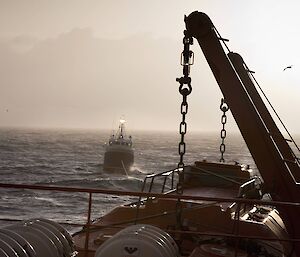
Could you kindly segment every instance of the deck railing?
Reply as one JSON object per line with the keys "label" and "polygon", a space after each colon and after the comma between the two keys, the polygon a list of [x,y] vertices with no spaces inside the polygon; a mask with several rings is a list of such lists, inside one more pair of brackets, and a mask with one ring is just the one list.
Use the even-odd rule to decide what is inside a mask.
{"label": "deck railing", "polygon": [[[86,238],[85,239],[85,256],[87,257],[91,251],[88,247],[89,243],[89,232],[91,227],[102,227],[92,224],[91,218],[92,206],[92,198],[93,194],[101,194],[123,196],[132,196],[139,197],[139,199],[153,197],[163,199],[185,200],[204,201],[219,203],[230,202],[234,202],[238,205],[241,204],[258,205],[262,206],[289,207],[300,208],[300,202],[286,202],[274,201],[258,200],[239,198],[230,198],[210,197],[192,196],[176,194],[167,194],[163,192],[159,193],[151,192],[151,190],[147,192],[128,191],[112,190],[93,188],[70,187],[38,185],[22,184],[18,184],[0,183],[0,188],[19,189],[26,189],[44,191],[57,191],[71,193],[83,193],[88,194],[89,198],[88,203],[87,218],[86,223],[82,224],[76,223],[61,223],[65,225],[80,226],[85,227]],[[225,233],[208,233],[192,231],[168,230],[167,232],[171,233],[182,234],[205,235],[219,237],[243,238],[272,241],[281,241],[296,242],[300,243],[300,238],[288,238],[290,239],[282,238],[258,237],[247,236],[236,233],[229,234]],[[159,175],[152,177],[167,176],[172,175],[172,170],[167,172],[164,172]],[[6,221],[20,221],[15,219],[0,219]],[[236,222],[239,222],[239,215],[235,215]],[[149,178],[152,180],[151,175]]]}

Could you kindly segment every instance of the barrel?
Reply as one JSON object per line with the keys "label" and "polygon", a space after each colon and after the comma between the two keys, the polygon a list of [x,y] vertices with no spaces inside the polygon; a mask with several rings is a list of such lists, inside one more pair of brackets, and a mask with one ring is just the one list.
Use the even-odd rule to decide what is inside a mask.
{"label": "barrel", "polygon": [[74,257],[78,254],[76,253],[73,241],[69,233],[58,223],[47,219],[39,218],[41,219],[34,219],[23,221],[17,224],[7,226],[0,229],[0,252],[6,257],[41,257],[39,256],[48,257]]}
{"label": "barrel", "polygon": [[139,224],[130,226],[122,230],[106,241],[98,248],[96,252],[95,257],[109,257],[113,256],[116,257],[133,256],[154,257],[152,256],[161,257],[177,257],[179,253],[178,248],[175,242],[171,236],[167,233],[159,228],[151,225]]}

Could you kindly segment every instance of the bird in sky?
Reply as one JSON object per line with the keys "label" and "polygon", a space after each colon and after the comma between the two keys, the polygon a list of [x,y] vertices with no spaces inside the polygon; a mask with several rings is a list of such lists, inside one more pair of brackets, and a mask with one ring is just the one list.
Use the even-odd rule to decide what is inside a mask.
{"label": "bird in sky", "polygon": [[293,68],[291,67],[294,65],[290,65],[286,67],[282,70],[285,71],[287,69]]}

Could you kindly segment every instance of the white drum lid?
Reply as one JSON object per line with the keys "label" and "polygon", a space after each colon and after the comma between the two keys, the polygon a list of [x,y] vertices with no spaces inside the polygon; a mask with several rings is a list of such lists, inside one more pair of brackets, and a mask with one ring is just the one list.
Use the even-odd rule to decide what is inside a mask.
{"label": "white drum lid", "polygon": [[157,238],[157,241],[164,245],[170,252],[171,256],[177,255],[178,253],[178,247],[174,240],[169,234],[157,227],[151,225],[141,224],[137,224],[139,225],[134,225],[122,230],[122,234],[125,233],[125,234],[129,231],[139,231],[139,233],[145,233]]}
{"label": "white drum lid", "polygon": [[34,220],[29,220],[37,224],[41,225],[49,230],[56,235],[62,244],[63,248],[63,251],[66,256],[71,256],[74,251],[75,250],[70,248],[73,244],[73,241],[71,246],[70,245],[69,242],[64,234],[64,233],[61,232],[58,227],[54,226],[52,223],[44,221],[46,220],[44,219],[32,219]]}
{"label": "white drum lid", "polygon": [[58,231],[60,231],[65,237],[69,243],[69,244],[72,248],[72,251],[74,251],[73,246],[74,248],[74,243],[72,238],[71,236],[64,227],[59,224],[58,223],[51,220],[40,218],[35,220],[39,220],[41,221],[52,225],[58,229]]}
{"label": "white drum lid", "polygon": [[1,249],[10,257],[18,257],[18,255],[16,251],[7,243],[1,239],[0,240],[0,249]]}
{"label": "white drum lid", "polygon": [[32,245],[23,237],[15,232],[4,228],[2,228],[1,230],[0,228],[0,233],[8,236],[19,243],[30,257],[37,257],[35,250],[34,250]]}
{"label": "white drum lid", "polygon": [[162,248],[157,247],[149,242],[149,241],[138,240],[137,238],[126,237],[126,238],[119,237],[115,239],[111,238],[110,242],[104,246],[102,248],[102,245],[98,248],[96,252],[95,257],[112,257],[110,256],[119,257],[128,256],[137,257],[135,256],[151,257],[155,256],[156,257],[166,257],[161,249]]}
{"label": "white drum lid", "polygon": [[4,251],[4,249],[3,251],[0,247],[0,256],[3,257],[9,257]]}
{"label": "white drum lid", "polygon": [[97,250],[95,257],[109,257],[111,256],[120,257],[128,255],[133,256],[131,257],[138,256],[149,257],[153,256],[160,257],[174,257],[178,256],[178,248],[175,242],[171,236],[164,231],[156,227],[149,225],[137,224],[139,225],[133,225],[124,229],[120,231],[111,238],[103,243]]}
{"label": "white drum lid", "polygon": [[29,226],[19,225],[13,225],[5,228],[13,231],[19,234],[27,240],[32,245],[36,252],[37,256],[50,257],[57,257],[58,255],[58,251],[55,245],[51,239],[49,237],[39,230]]}
{"label": "white drum lid", "polygon": [[[71,235],[59,224],[53,221],[41,218],[42,219],[31,219],[15,225],[11,225],[4,228],[0,229],[0,240],[4,241],[3,246],[6,250],[7,245],[12,248],[17,250],[19,255],[18,257],[72,257],[76,255],[75,247]],[[13,255],[11,252],[8,256]]]}
{"label": "white drum lid", "polygon": [[29,257],[25,250],[22,246],[21,244],[20,244],[15,240],[9,236],[5,234],[1,233],[0,234],[0,240],[2,240],[8,244],[17,252],[18,256],[19,257]]}
{"label": "white drum lid", "polygon": [[154,234],[150,231],[144,230],[145,229],[140,229],[135,232],[133,231],[126,235],[127,234],[123,234],[123,238],[126,237],[130,236],[135,237],[137,236],[139,241],[140,240],[146,243],[146,240],[150,244],[157,248],[162,252],[163,256],[170,257],[172,257],[172,251],[170,250],[168,245],[158,236]]}
{"label": "white drum lid", "polygon": [[59,254],[58,256],[63,256],[63,246],[58,237],[51,231],[45,227],[37,223],[33,222],[29,221],[31,222],[26,222],[27,226],[29,226],[35,228],[39,230],[45,234],[52,240],[55,245],[57,249]]}

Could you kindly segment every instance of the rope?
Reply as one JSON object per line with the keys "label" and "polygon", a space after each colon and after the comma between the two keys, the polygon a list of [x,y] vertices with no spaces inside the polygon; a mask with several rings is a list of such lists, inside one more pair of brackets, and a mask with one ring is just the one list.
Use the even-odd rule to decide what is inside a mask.
{"label": "rope", "polygon": [[225,40],[223,39],[215,26],[213,26],[213,28],[215,31],[219,39],[220,41],[221,39],[221,41],[224,45],[226,48],[228,52],[232,52],[231,51],[225,42]]}
{"label": "rope", "polygon": [[[177,211],[175,210],[173,211],[168,211],[170,212],[165,211],[161,213],[157,214],[150,215],[136,219],[131,219],[120,222],[108,224],[109,225],[101,225],[91,224],[89,230],[87,227],[85,228],[81,231],[76,232],[75,234],[79,234],[80,232],[84,232],[88,230],[91,232],[92,231],[97,231],[102,229],[114,227],[127,224],[134,223],[137,221],[143,221],[154,218],[165,216],[173,215],[175,214],[176,216]],[[211,202],[213,203],[203,204],[199,206],[185,207],[181,209],[183,211],[182,212],[190,210],[194,210],[201,209],[212,206],[216,205],[219,202]]]}
{"label": "rope", "polygon": [[[293,143],[299,152],[300,152],[300,149],[296,143],[292,136],[283,122],[279,115],[276,111],[275,109],[266,95],[258,82],[252,73],[250,73],[250,75],[255,82],[261,92],[271,108],[274,113],[280,122],[280,123],[283,127]],[[249,69],[246,63],[244,62],[245,67],[249,70]]]}
{"label": "rope", "polygon": [[[269,105],[281,124],[288,135],[290,139],[300,154],[300,149],[287,128],[273,106],[268,98],[262,89],[260,85],[254,76],[252,72],[249,72],[251,77],[255,82],[261,92]],[[216,27],[212,26],[215,31],[217,35],[220,40],[224,45],[228,52],[232,52],[231,51],[225,42],[225,41],[221,36]],[[299,165],[299,158],[293,153],[296,160]],[[250,71],[250,70],[246,63],[244,62],[245,67]]]}

